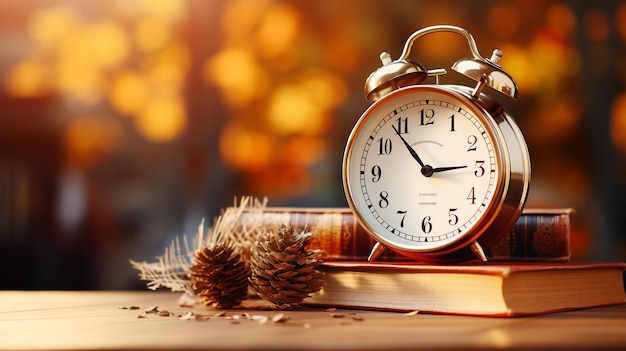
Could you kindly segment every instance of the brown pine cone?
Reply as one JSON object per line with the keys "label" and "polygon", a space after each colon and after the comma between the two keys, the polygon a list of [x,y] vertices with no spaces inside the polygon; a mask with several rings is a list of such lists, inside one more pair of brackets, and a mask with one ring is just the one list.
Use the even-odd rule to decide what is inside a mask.
{"label": "brown pine cone", "polygon": [[198,296],[205,305],[211,305],[219,309],[229,308],[240,305],[242,301],[247,298],[249,282],[248,281],[250,271],[248,263],[243,260],[241,254],[230,245],[221,244],[217,244],[210,247],[206,247],[196,253],[196,257],[192,266],[190,276],[193,282],[193,288]]}
{"label": "brown pine cone", "polygon": [[269,231],[263,233],[252,247],[250,283],[260,297],[279,306],[286,305],[296,305],[312,293],[320,290],[324,281],[324,273],[316,269],[322,262],[321,258],[322,250],[307,250],[306,247],[312,239],[312,234],[303,231],[295,232],[293,228],[282,225],[276,233]]}

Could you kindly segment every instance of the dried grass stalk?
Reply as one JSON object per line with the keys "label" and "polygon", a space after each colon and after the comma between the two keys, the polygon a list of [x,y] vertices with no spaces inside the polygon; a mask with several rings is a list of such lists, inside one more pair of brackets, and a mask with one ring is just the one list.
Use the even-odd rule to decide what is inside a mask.
{"label": "dried grass stalk", "polygon": [[[239,203],[235,199],[235,205],[226,209],[214,222],[213,226],[205,232],[203,219],[193,240],[196,244],[192,248],[185,234],[182,238],[176,237],[165,251],[162,256],[157,256],[155,262],[139,262],[130,260],[131,265],[138,270],[140,279],[146,281],[148,289],[155,290],[161,287],[170,289],[172,291],[182,291],[194,295],[193,282],[189,277],[196,253],[206,247],[213,247],[218,243],[230,242],[236,250],[240,251],[247,261],[250,257],[251,248],[256,239],[263,231],[262,214],[267,205],[267,199],[260,200],[252,197],[243,197]],[[245,221],[241,220],[243,212],[257,214],[259,216],[247,216]]]}

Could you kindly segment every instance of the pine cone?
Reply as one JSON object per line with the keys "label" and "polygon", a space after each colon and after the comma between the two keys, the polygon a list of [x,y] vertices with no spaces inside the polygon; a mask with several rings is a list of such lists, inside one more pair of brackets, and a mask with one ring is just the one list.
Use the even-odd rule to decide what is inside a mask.
{"label": "pine cone", "polygon": [[196,253],[196,257],[192,266],[190,276],[193,282],[193,288],[198,296],[205,305],[211,305],[220,309],[233,307],[241,304],[247,297],[249,283],[248,280],[250,273],[249,265],[242,258],[241,253],[235,250],[232,245],[217,244],[210,247],[206,247]]}
{"label": "pine cone", "polygon": [[312,239],[312,234],[302,231],[295,233],[293,228],[282,225],[277,232],[267,231],[261,235],[252,247],[250,283],[260,297],[277,305],[296,305],[312,293],[320,290],[324,282],[323,278],[324,274],[316,269],[322,262],[321,257],[321,250],[305,250]]}

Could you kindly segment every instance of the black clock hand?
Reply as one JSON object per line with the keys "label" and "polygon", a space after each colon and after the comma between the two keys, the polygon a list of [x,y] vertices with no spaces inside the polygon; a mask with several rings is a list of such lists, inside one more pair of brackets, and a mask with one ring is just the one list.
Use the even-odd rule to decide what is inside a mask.
{"label": "black clock hand", "polygon": [[395,126],[392,126],[397,135],[398,135],[408,150],[411,155],[419,164],[423,169],[425,166],[419,156],[416,152],[407,141],[403,138],[401,134]]}
{"label": "black clock hand", "polygon": [[436,172],[441,172],[458,169],[462,168],[466,168],[468,166],[461,166],[441,167],[433,168],[432,166],[428,165],[427,165],[421,168],[421,170],[422,175],[426,177],[430,177]]}
{"label": "black clock hand", "polygon": [[465,168],[468,166],[463,166],[441,167],[434,168],[429,165],[425,165],[415,150],[411,146],[403,137],[399,131],[395,126],[391,126],[400,138],[405,146],[408,150],[412,157],[418,162],[421,167],[421,174],[427,177],[431,176],[436,172],[442,172],[461,168]]}
{"label": "black clock hand", "polygon": [[468,167],[465,165],[464,166],[460,166],[444,167],[440,167],[434,168],[433,167],[432,172],[441,172],[458,169],[464,168]]}

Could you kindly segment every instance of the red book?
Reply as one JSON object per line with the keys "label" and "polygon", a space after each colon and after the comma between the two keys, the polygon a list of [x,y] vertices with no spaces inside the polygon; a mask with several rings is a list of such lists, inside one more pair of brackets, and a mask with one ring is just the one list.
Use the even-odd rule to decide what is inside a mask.
{"label": "red book", "polygon": [[[344,260],[366,261],[375,242],[359,223],[349,208],[307,208],[267,207],[260,211],[245,211],[239,220],[244,224],[269,226],[275,230],[282,224],[306,229],[315,235],[310,247],[314,249],[321,249],[326,252],[325,261]],[[512,230],[490,248],[484,248],[488,259],[500,261],[548,261],[561,262],[568,261],[570,257],[570,217],[574,210],[566,208],[564,209],[525,209]],[[407,259],[387,249],[376,261],[398,261]]]}

